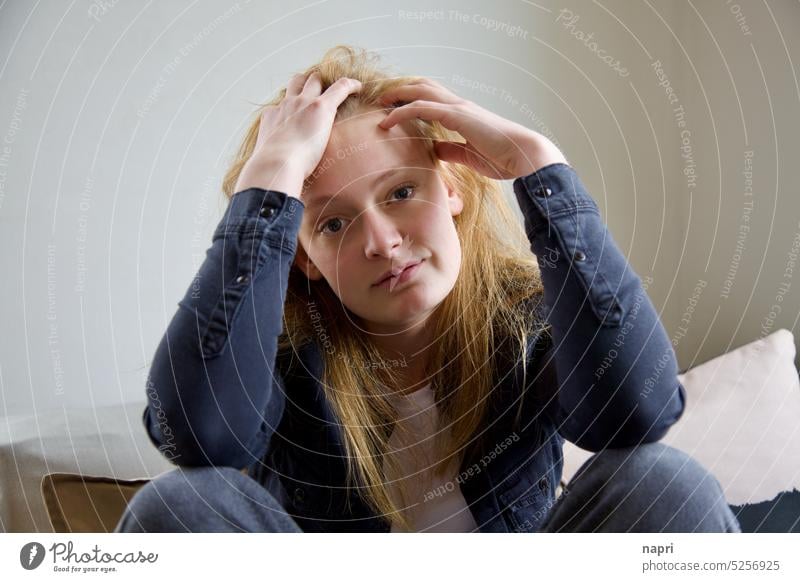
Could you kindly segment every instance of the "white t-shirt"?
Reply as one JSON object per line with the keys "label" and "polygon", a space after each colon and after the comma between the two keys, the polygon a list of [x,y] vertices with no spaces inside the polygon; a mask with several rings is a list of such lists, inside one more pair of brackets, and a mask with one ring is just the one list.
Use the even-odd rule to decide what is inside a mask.
{"label": "white t-shirt", "polygon": [[[456,479],[458,472],[457,468],[453,468],[451,477],[433,476],[432,466],[444,457],[433,450],[433,433],[437,430],[438,414],[433,394],[430,383],[406,396],[394,394],[389,395],[401,415],[398,423],[406,427],[406,431],[395,429],[390,436],[389,445],[390,453],[399,459],[404,473],[400,476],[392,474],[390,465],[383,463],[389,494],[399,504],[398,485],[402,483],[408,497],[406,505],[401,505],[415,532],[471,532],[477,530],[477,525],[467,505]],[[393,524],[391,532],[398,531]]]}

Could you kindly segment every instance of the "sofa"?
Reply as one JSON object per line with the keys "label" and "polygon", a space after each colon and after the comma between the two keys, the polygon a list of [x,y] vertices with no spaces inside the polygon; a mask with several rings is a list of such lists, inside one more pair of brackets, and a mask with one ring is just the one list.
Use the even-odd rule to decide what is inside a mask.
{"label": "sofa", "polygon": [[[679,379],[687,390],[687,406],[684,414],[662,441],[694,456],[718,478],[744,532],[800,532],[800,381],[795,363],[795,341],[790,330],[781,329],[681,373]],[[51,410],[34,416],[7,417],[0,424],[0,532],[111,532],[129,500],[148,480],[175,467],[151,444],[141,421],[145,400],[113,406],[82,409]],[[568,442],[564,446],[563,486],[591,454]]]}

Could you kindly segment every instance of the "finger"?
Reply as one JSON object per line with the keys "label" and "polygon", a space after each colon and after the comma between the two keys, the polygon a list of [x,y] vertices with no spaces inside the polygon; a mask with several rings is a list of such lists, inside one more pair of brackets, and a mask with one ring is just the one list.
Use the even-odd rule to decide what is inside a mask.
{"label": "finger", "polygon": [[482,155],[473,147],[468,143],[441,141],[434,141],[434,150],[438,158],[444,162],[461,164],[471,168],[481,174],[494,179],[507,179],[513,176],[511,176]]}
{"label": "finger", "polygon": [[310,74],[306,80],[302,90],[300,96],[310,99],[318,97],[322,91],[322,87],[321,78],[318,72],[315,71]]}
{"label": "finger", "polygon": [[439,84],[431,84],[431,82],[419,82],[399,86],[388,90],[381,95],[380,100],[383,104],[389,104],[398,101],[404,101],[408,102],[421,99],[446,103],[457,103],[462,99]]}
{"label": "finger", "polygon": [[434,141],[434,150],[438,158],[446,162],[468,165],[467,154],[467,150],[465,144],[457,142],[439,141]]}
{"label": "finger", "polygon": [[418,84],[414,85],[406,85],[388,90],[381,95],[379,99],[382,104],[387,106],[397,102],[409,102],[417,100],[441,101],[441,96],[431,87]]}
{"label": "finger", "polygon": [[346,77],[342,77],[327,88],[325,92],[321,95],[320,99],[325,101],[329,104],[337,107],[352,93],[359,92],[362,86],[360,81]]}
{"label": "finger", "polygon": [[286,96],[294,96],[298,95],[301,91],[306,81],[307,77],[306,73],[299,73],[292,76],[292,77],[287,85],[286,90]]}
{"label": "finger", "polygon": [[450,105],[430,101],[420,100],[404,105],[393,110],[378,124],[381,128],[388,129],[397,124],[409,119],[418,118],[428,121],[438,121],[448,129],[459,131],[459,125],[458,116],[454,112]]}

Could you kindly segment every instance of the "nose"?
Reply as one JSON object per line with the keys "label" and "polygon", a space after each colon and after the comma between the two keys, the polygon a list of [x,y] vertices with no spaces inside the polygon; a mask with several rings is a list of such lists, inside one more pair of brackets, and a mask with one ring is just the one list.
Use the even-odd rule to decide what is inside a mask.
{"label": "nose", "polygon": [[379,258],[389,258],[396,254],[397,250],[403,244],[403,236],[391,219],[383,214],[377,206],[363,212],[360,217],[365,238],[364,245],[365,254],[368,259]]}

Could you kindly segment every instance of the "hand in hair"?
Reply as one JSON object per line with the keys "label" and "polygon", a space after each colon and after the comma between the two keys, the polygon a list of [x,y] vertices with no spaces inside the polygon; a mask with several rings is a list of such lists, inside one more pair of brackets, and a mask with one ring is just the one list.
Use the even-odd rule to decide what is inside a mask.
{"label": "hand in hair", "polygon": [[297,198],[301,197],[303,181],[311,174],[321,160],[329,140],[338,106],[351,94],[361,89],[361,83],[356,79],[340,78],[323,92],[319,74],[315,72],[307,76],[301,73],[294,76],[287,85],[285,95],[279,104],[265,107],[261,115],[257,140],[251,157],[245,162],[234,189],[238,192],[250,187],[258,187],[281,191]]}
{"label": "hand in hair", "polygon": [[442,161],[467,165],[483,175],[496,179],[510,179],[524,176],[553,163],[567,163],[565,156],[547,137],[524,126],[504,118],[458,96],[434,80],[422,77],[387,91],[381,96],[381,103],[387,106],[397,102],[406,102],[391,111],[378,125],[386,130],[396,124],[409,119],[418,118],[428,121],[436,121],[446,128],[459,133],[466,139],[466,143],[447,141],[437,141],[435,145],[436,154]]}

